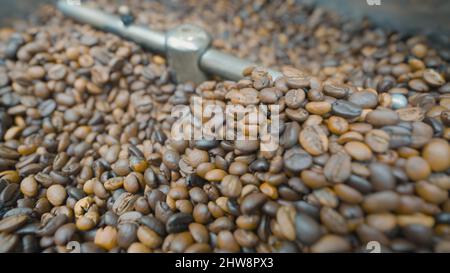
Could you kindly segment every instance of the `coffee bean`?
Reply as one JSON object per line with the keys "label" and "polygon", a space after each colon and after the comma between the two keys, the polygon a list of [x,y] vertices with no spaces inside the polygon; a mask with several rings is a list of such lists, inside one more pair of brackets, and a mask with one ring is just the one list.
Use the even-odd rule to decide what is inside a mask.
{"label": "coffee bean", "polygon": [[301,71],[291,67],[285,67],[283,70],[283,74],[286,78],[286,83],[289,87],[294,88],[301,88],[309,86],[310,82],[310,77],[305,73]]}
{"label": "coffee bean", "polygon": [[26,196],[31,197],[33,197],[37,195],[38,191],[38,184],[34,178],[33,176],[29,176],[22,180],[22,181],[20,185],[21,192]]}
{"label": "coffee bean", "polygon": [[205,179],[209,181],[216,182],[218,182],[222,180],[227,174],[226,172],[220,169],[214,169],[210,171],[208,171],[205,175]]}
{"label": "coffee bean", "polygon": [[286,116],[293,121],[299,122],[303,122],[307,119],[309,115],[308,111],[302,108],[294,109],[289,108],[285,110],[285,112]]}
{"label": "coffee bean", "polygon": [[283,147],[287,149],[291,148],[297,144],[298,142],[298,136],[300,132],[301,128],[297,122],[290,122],[286,124],[286,127],[281,137],[280,142],[283,146]]}
{"label": "coffee bean", "polygon": [[372,213],[394,210],[399,206],[400,202],[399,196],[395,193],[391,191],[383,191],[379,192],[370,194],[365,197],[362,205],[365,211]]}
{"label": "coffee bean", "polygon": [[187,230],[190,223],[194,221],[192,215],[185,213],[176,213],[169,217],[166,223],[166,229],[168,233],[174,233],[181,232]]}
{"label": "coffee bean", "polygon": [[336,82],[329,81],[324,83],[324,93],[329,96],[334,97],[339,99],[344,98],[348,95],[350,87],[348,85],[336,83]]}
{"label": "coffee bean", "polygon": [[363,90],[363,91],[353,93],[353,94],[349,96],[348,101],[349,101],[358,106],[365,109],[369,108],[371,109],[376,107],[378,103],[378,99],[376,94],[372,92]]}
{"label": "coffee bean", "polygon": [[249,170],[255,172],[264,172],[269,170],[269,161],[268,163],[267,160],[263,159],[258,159],[252,162],[249,166]]}
{"label": "coffee bean", "polygon": [[332,114],[338,116],[345,118],[353,118],[358,117],[361,115],[362,111],[361,107],[349,101],[341,100],[336,100],[332,105]]}
{"label": "coffee bean", "polygon": [[240,207],[243,214],[250,214],[255,213],[263,206],[267,199],[267,198],[264,194],[260,193],[254,193],[247,195],[242,202]]}
{"label": "coffee bean", "polygon": [[47,75],[49,79],[54,80],[61,80],[65,77],[67,73],[67,67],[61,64],[55,64],[57,65],[53,65],[48,71]]}
{"label": "coffee bean", "polygon": [[190,232],[185,231],[187,232],[182,232],[174,235],[174,237],[170,244],[170,250],[176,253],[181,253],[188,249],[193,243],[194,245],[194,241],[190,233]]}
{"label": "coffee bean", "polygon": [[379,153],[383,153],[387,151],[389,148],[390,139],[390,135],[385,132],[385,131],[377,129],[374,129],[370,131],[365,135],[365,141],[372,151]]}
{"label": "coffee bean", "polygon": [[379,110],[378,109],[372,111],[367,114],[366,118],[366,122],[367,122],[372,125],[378,127],[386,125],[394,125],[398,123],[399,121],[399,117],[397,113],[396,112],[389,109],[385,109]]}
{"label": "coffee bean", "polygon": [[137,196],[131,193],[125,192],[124,192],[116,199],[112,207],[113,213],[114,211],[117,215],[121,215],[125,213],[133,210],[135,202],[136,202],[137,198]]}
{"label": "coffee bean", "polygon": [[348,123],[344,118],[335,116],[333,116],[328,119],[328,128],[332,134],[333,133],[339,135],[343,134],[348,131],[349,128]]}
{"label": "coffee bean", "polygon": [[19,243],[19,236],[18,236],[14,234],[0,233],[0,253],[4,253],[13,252],[16,247]]}
{"label": "coffee bean", "polygon": [[19,215],[15,216],[12,216],[3,218],[0,222],[0,232],[10,233],[14,231],[22,226],[27,222],[28,218],[28,216],[24,215]]}
{"label": "coffee bean", "polygon": [[280,226],[281,231],[284,236],[289,240],[293,241],[296,237],[295,220],[295,211],[293,207],[287,207],[283,206],[278,209],[276,216],[277,221]]}
{"label": "coffee bean", "polygon": [[428,163],[423,158],[416,156],[408,159],[406,163],[405,169],[408,176],[410,178],[415,181],[426,179],[430,174],[431,173],[431,169]]}
{"label": "coffee bean", "polygon": [[51,185],[47,190],[47,198],[52,205],[57,206],[62,205],[66,199],[67,195],[66,191],[64,187],[60,185]]}
{"label": "coffee bean", "polygon": [[178,163],[180,159],[179,154],[175,151],[167,150],[163,155],[163,162],[169,169],[173,170],[177,170],[178,168]]}
{"label": "coffee bean", "polygon": [[351,247],[349,242],[342,237],[335,235],[334,235],[329,234],[324,236],[318,241],[313,245],[311,247],[311,252],[316,253],[333,253],[346,252],[350,251]]}
{"label": "coffee bean", "polygon": [[309,168],[312,164],[312,158],[310,154],[309,154],[305,151],[299,148],[292,148],[285,153],[283,157],[283,162],[286,169],[295,173],[298,173],[303,170]]}
{"label": "coffee bean", "polygon": [[366,144],[361,142],[355,141],[351,141],[347,143],[344,146],[345,151],[353,158],[356,160],[362,161],[366,161],[371,159],[372,157],[372,152]]}
{"label": "coffee bean", "polygon": [[63,225],[69,220],[67,216],[64,214],[59,214],[50,219],[45,225],[40,227],[40,228],[36,233],[37,235],[42,236],[46,236],[53,235],[56,231],[57,229]]}
{"label": "coffee bean", "polygon": [[133,242],[136,241],[137,237],[137,232],[138,228],[135,224],[131,223],[123,223],[118,226],[117,238],[117,242],[118,246],[125,248],[126,248],[130,247]]}
{"label": "coffee bean", "polygon": [[334,187],[337,197],[345,202],[352,204],[358,204],[363,201],[363,196],[360,192],[353,188],[347,185],[343,184],[338,184],[334,186]]}
{"label": "coffee bean", "polygon": [[259,103],[259,94],[257,90],[252,88],[243,88],[238,91],[234,92],[232,91],[227,94],[227,98],[230,99],[231,103],[236,104],[238,104],[246,106],[251,105],[255,105]]}
{"label": "coffee bean", "polygon": [[302,213],[297,213],[295,218],[296,232],[296,237],[303,243],[307,245],[311,245],[315,243],[320,237],[321,236],[320,227],[318,223],[311,217],[309,215]]}
{"label": "coffee bean", "polygon": [[449,224],[450,222],[450,213],[446,212],[442,212],[436,215],[436,222],[439,224]]}
{"label": "coffee bean", "polygon": [[388,165],[381,163],[376,163],[374,162],[369,165],[370,170],[371,174],[370,179],[371,179],[371,183],[376,191],[391,190],[393,190],[396,185],[396,180],[392,171]]}
{"label": "coffee bean", "polygon": [[416,185],[415,190],[420,197],[428,202],[435,204],[439,204],[443,202],[448,199],[448,192],[443,190],[437,186],[425,181],[420,181],[416,183]]}
{"label": "coffee bean", "polygon": [[161,236],[165,236],[166,234],[165,226],[161,221],[154,217],[149,215],[145,216],[140,219],[140,223],[148,227]]}
{"label": "coffee bean", "polygon": [[328,139],[324,131],[321,127],[317,125],[312,125],[314,126],[309,126],[304,128],[300,133],[299,137],[299,141],[303,148],[309,153],[316,156],[326,152],[328,149]]}
{"label": "coffee bean", "polygon": [[305,92],[301,89],[292,89],[286,93],[285,98],[286,105],[290,108],[295,109],[299,108],[302,104],[305,98]]}
{"label": "coffee bean", "polygon": [[428,246],[432,243],[433,235],[433,231],[428,227],[421,225],[416,224],[412,224],[402,228],[402,231],[406,238],[407,238],[411,241],[416,243],[420,245]]}
{"label": "coffee bean", "polygon": [[75,224],[71,223],[66,223],[68,224],[63,225],[56,230],[54,237],[55,243],[60,246],[66,246],[72,239],[76,231],[76,227]]}
{"label": "coffee bean", "polygon": [[306,110],[310,113],[318,115],[323,115],[331,111],[331,105],[329,102],[323,101],[321,102],[310,102],[305,105]]}
{"label": "coffee bean", "polygon": [[98,246],[104,248],[102,249],[110,250],[116,247],[117,245],[117,229],[113,227],[109,226],[106,226],[106,227],[98,229],[95,235],[95,238],[94,243]]}
{"label": "coffee bean", "polygon": [[242,184],[238,177],[233,175],[227,175],[222,179],[221,186],[221,191],[223,195],[231,198],[235,198],[239,196],[241,194],[242,188]]}
{"label": "coffee bean", "polygon": [[245,153],[248,153],[253,152],[259,149],[259,141],[255,140],[236,140],[234,143],[235,148]]}
{"label": "coffee bean", "polygon": [[229,231],[223,230],[225,231],[220,231],[217,237],[217,245],[219,248],[228,252],[238,252],[240,251],[240,247],[239,245],[234,238],[233,234]]}
{"label": "coffee bean", "polygon": [[335,183],[342,183],[350,177],[351,173],[351,158],[347,154],[343,154],[339,153],[340,154],[335,154],[330,157],[325,166],[324,170],[324,174],[328,181]]}
{"label": "coffee bean", "polygon": [[236,241],[239,245],[243,247],[252,248],[256,246],[259,240],[259,238],[253,232],[241,229],[237,229],[233,234]]}
{"label": "coffee bean", "polygon": [[339,234],[344,234],[348,233],[348,227],[346,222],[344,218],[337,212],[333,209],[328,207],[323,207],[320,211],[320,218],[322,222],[331,232]]}
{"label": "coffee bean", "polygon": [[423,77],[425,81],[429,84],[433,86],[440,86],[444,84],[445,83],[445,79],[437,72],[433,69],[426,69],[423,73]]}
{"label": "coffee bean", "polygon": [[444,171],[450,168],[450,147],[447,141],[442,140],[438,139],[434,139],[425,146],[422,153],[424,158],[427,162],[433,171]]}

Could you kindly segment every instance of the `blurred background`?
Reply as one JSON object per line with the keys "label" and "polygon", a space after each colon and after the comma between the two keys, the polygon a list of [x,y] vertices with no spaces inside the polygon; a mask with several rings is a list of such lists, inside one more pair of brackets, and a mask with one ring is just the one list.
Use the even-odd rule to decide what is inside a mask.
{"label": "blurred background", "polygon": [[[342,15],[355,19],[359,19],[366,16],[378,25],[386,28],[390,28],[404,32],[411,33],[419,33],[431,34],[435,36],[448,36],[438,38],[446,40],[450,34],[450,1],[446,0],[354,0],[299,0],[296,2],[303,3],[301,2],[315,3],[328,9],[337,12]],[[8,25],[13,19],[25,17],[43,3],[51,3],[57,0],[0,0],[0,25]],[[141,0],[144,1],[154,1],[163,2],[176,9],[178,0]],[[111,4],[121,4],[127,1],[115,0],[110,0]],[[82,2],[92,2],[92,0],[79,0]]]}

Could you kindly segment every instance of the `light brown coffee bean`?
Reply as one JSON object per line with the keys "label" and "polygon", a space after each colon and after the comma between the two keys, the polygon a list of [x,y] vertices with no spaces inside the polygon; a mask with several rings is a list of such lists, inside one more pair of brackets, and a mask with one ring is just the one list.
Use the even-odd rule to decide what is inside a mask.
{"label": "light brown coffee bean", "polygon": [[377,129],[373,129],[368,132],[365,136],[365,143],[369,146],[372,151],[379,153],[383,153],[387,151],[389,149],[390,135],[385,132],[385,131]]}
{"label": "light brown coffee bean", "polygon": [[417,181],[425,179],[431,174],[431,169],[427,161],[420,157],[416,156],[410,158],[406,161],[405,170],[409,178],[415,181]]}
{"label": "light brown coffee bean", "polygon": [[324,170],[324,174],[328,181],[335,183],[341,183],[345,181],[350,177],[351,173],[351,157],[344,153],[339,153],[331,156],[325,165]]}
{"label": "light brown coffee bean", "polygon": [[56,184],[51,186],[47,189],[47,193],[46,193],[48,201],[54,206],[58,206],[63,204],[65,202],[67,195],[65,188],[63,186]]}
{"label": "light brown coffee bean", "polygon": [[310,154],[315,156],[320,155],[324,153],[328,150],[328,139],[324,131],[321,127],[317,125],[312,125],[314,126],[309,126],[304,128],[300,133],[299,137],[299,141],[303,148]]}
{"label": "light brown coffee bean", "polygon": [[367,161],[371,159],[372,157],[372,152],[366,144],[361,142],[355,141],[351,141],[347,143],[344,146],[345,151],[353,158],[356,160],[363,161]]}

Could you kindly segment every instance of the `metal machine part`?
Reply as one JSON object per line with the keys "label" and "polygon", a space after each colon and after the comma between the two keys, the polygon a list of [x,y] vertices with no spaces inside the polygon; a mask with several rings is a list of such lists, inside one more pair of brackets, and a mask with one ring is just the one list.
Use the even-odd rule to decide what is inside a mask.
{"label": "metal machine part", "polygon": [[[57,5],[62,13],[80,22],[88,24],[105,31],[111,32],[142,45],[144,47],[160,54],[164,54],[168,59],[169,66],[174,73],[174,77],[177,82],[183,82],[190,81],[196,83],[200,83],[206,80],[208,75],[216,75],[228,80],[238,81],[243,77],[243,73],[246,68],[258,65],[250,61],[238,58],[210,47],[211,43],[211,37],[206,31],[199,27],[192,25],[181,25],[166,33],[151,30],[145,27],[132,24],[125,24],[119,16],[115,16],[96,9],[94,9],[81,5],[70,5],[64,0],[58,0]],[[392,108],[396,109],[405,107],[407,104],[407,98],[400,94],[395,94],[393,101]],[[281,72],[268,68],[268,72],[274,80],[282,76]]]}
{"label": "metal machine part", "polygon": [[199,65],[199,61],[203,54],[209,47],[212,39],[208,33],[201,28],[190,24],[186,24],[177,27],[167,32],[166,39],[167,56],[169,63],[169,65],[174,73],[174,77],[177,82],[183,82],[192,81],[198,83],[205,81],[208,77],[201,69]]}
{"label": "metal machine part", "polygon": [[[210,48],[211,39],[208,33],[201,28],[191,25],[182,25],[166,33],[151,30],[145,27],[132,24],[127,25],[117,16],[95,9],[90,8],[83,5],[70,5],[64,0],[57,1],[57,6],[63,14],[76,20],[93,26],[102,30],[114,33],[120,36],[133,41],[153,51],[167,56],[169,64],[175,73],[175,79],[180,82],[189,80],[195,83],[199,83],[205,80],[207,74],[216,75],[225,79],[232,80],[238,80],[242,78],[244,69],[250,66],[256,66],[256,64]],[[274,80],[282,74],[279,71],[269,70]]]}

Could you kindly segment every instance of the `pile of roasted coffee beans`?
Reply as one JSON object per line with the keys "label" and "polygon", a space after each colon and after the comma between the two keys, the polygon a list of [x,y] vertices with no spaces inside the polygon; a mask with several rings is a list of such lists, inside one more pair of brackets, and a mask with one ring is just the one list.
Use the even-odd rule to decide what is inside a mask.
{"label": "pile of roasted coffee beans", "polygon": [[[450,53],[420,36],[410,37],[373,27],[367,22],[349,22],[320,8],[290,1],[127,1],[136,21],[164,29],[189,20],[202,25],[215,35],[214,45],[225,50],[281,68],[285,76],[273,81],[262,68],[248,69],[240,82],[208,81],[196,86],[192,84],[176,84],[172,81],[164,58],[144,51],[136,44],[63,18],[53,7],[45,6],[27,22],[18,22],[14,28],[0,28],[0,252],[70,252],[77,243],[81,252],[366,252],[368,242],[377,241],[383,252],[450,252],[450,81]],[[280,147],[274,151],[260,151],[260,141],[173,141],[170,132],[175,120],[170,113],[175,105],[190,105],[193,97],[201,97],[204,103],[224,107],[229,104],[280,106]],[[392,108],[392,94],[404,94],[409,101],[405,108]],[[116,13],[119,7],[98,1],[91,4]]]}

